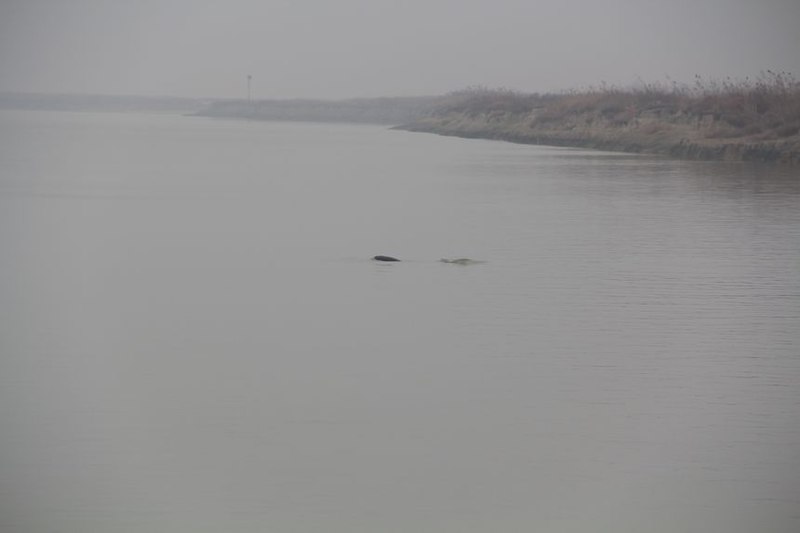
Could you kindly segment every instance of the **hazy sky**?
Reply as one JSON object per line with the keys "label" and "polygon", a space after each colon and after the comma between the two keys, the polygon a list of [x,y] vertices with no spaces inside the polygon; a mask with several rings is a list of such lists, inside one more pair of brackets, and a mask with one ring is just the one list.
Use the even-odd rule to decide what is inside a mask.
{"label": "hazy sky", "polygon": [[785,70],[800,75],[800,0],[198,0],[0,0],[0,91],[71,92],[226,97],[244,97],[248,73],[253,75],[253,97],[334,97],[437,94],[473,85],[501,86],[524,91],[558,90],[606,82],[619,84],[670,79],[690,81],[695,74],[716,78],[753,76],[766,69]]}

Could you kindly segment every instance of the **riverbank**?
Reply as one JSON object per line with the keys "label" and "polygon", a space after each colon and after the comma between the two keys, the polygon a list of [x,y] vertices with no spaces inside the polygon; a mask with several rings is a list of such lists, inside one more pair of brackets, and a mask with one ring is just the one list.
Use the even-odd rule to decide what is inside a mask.
{"label": "riverbank", "polygon": [[427,116],[444,101],[443,97],[401,97],[361,98],[341,100],[292,99],[286,100],[215,100],[194,115],[199,116],[256,120],[299,121],[353,123],[392,125],[412,122],[421,117]]}
{"label": "riverbank", "polygon": [[658,154],[687,159],[773,162],[800,165],[800,84],[787,74],[771,74],[756,81],[698,84],[695,88],[650,86],[627,90],[607,88],[555,95],[523,94],[505,90],[471,89],[451,94],[428,114],[397,128],[407,130],[471,138],[495,139],[519,143],[588,148],[613,151]]}
{"label": "riverbank", "polygon": [[84,94],[19,93],[7,92],[0,92],[0,109],[19,110],[30,110],[81,112],[133,112],[156,113],[193,113],[203,109],[209,105],[209,100],[205,99],[182,97],[122,95]]}

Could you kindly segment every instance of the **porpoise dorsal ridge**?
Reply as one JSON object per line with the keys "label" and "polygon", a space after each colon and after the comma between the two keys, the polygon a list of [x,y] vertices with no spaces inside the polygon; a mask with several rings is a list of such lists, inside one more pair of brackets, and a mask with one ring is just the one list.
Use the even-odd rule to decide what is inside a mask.
{"label": "porpoise dorsal ridge", "polygon": [[452,259],[442,258],[439,262],[450,264],[466,265],[479,264],[485,261],[480,261],[467,258],[462,258]]}

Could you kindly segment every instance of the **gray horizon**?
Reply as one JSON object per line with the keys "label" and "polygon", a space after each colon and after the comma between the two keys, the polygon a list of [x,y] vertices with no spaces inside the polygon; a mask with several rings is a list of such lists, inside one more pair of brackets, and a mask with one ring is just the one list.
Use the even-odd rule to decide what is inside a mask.
{"label": "gray horizon", "polygon": [[65,2],[6,0],[0,4],[0,92],[110,94],[223,98],[241,98],[247,95],[247,75],[252,76],[252,98],[341,98],[435,95],[475,85],[506,88],[526,92],[548,92],[605,84],[627,86],[641,81],[691,83],[697,74],[707,79],[756,77],[766,70],[800,73],[800,3],[789,0],[767,0],[756,4],[742,0],[652,1],[614,0],[603,2],[574,2],[503,0],[499,2],[438,0],[415,2],[345,0],[337,3],[239,0],[205,5],[187,0],[147,0],[135,3],[94,0]]}

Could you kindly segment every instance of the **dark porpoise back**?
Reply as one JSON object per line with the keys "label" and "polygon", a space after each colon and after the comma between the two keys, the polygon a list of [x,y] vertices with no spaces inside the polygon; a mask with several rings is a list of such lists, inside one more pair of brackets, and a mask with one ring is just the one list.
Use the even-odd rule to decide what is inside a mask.
{"label": "dark porpoise back", "polygon": [[400,260],[396,258],[389,256],[381,255],[377,255],[373,257],[373,260],[377,261],[392,262],[399,262]]}

